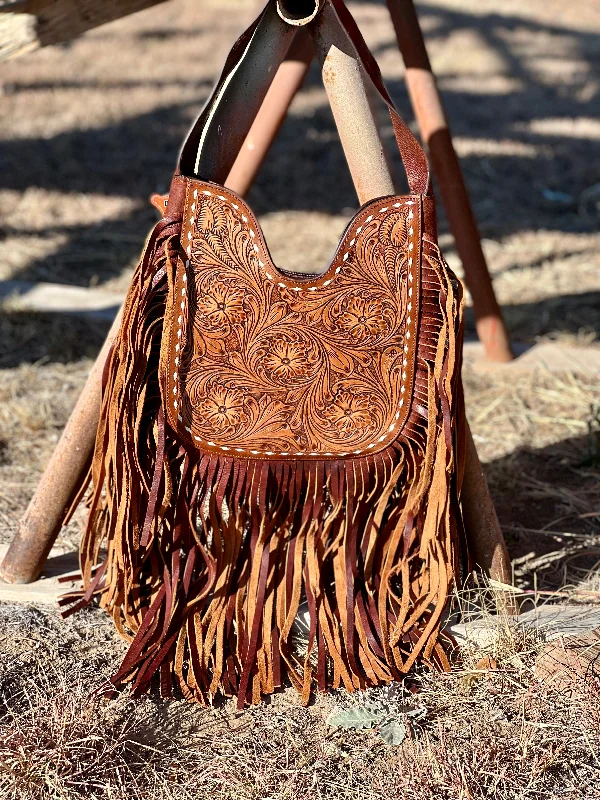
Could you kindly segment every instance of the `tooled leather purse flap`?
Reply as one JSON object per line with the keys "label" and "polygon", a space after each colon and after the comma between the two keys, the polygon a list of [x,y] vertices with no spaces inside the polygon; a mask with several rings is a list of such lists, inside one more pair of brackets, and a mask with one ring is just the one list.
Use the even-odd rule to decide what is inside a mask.
{"label": "tooled leather purse flap", "polygon": [[274,266],[258,223],[243,200],[223,187],[188,178],[178,262],[165,323],[161,370],[170,423],[183,439],[203,451],[269,459],[314,459],[347,457],[380,451],[397,438],[408,415],[414,378],[420,287],[421,197],[417,195],[379,199],[364,206],[347,227],[330,266],[323,275],[290,276]]}

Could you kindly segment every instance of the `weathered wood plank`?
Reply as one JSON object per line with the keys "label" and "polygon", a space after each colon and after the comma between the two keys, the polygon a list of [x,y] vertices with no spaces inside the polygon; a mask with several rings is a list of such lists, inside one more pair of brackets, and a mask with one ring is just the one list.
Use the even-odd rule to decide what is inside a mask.
{"label": "weathered wood plank", "polygon": [[[51,552],[43,571],[41,578],[30,584],[9,584],[0,580],[0,602],[25,603],[31,603],[55,605],[59,597],[78,585],[76,577],[79,569],[78,558],[78,553],[55,548]],[[8,550],[8,545],[0,545],[0,562]],[[59,583],[59,578],[65,578],[69,575],[74,575],[73,581],[67,581]]]}
{"label": "weathered wood plank", "polygon": [[16,57],[41,47],[66,41],[76,38],[86,31],[111,21],[165,1],[166,0],[0,0],[0,61]]}

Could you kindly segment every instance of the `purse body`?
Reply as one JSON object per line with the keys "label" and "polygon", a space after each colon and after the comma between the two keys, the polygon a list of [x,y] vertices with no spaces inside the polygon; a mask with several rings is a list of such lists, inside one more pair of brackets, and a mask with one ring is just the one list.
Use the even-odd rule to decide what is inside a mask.
{"label": "purse body", "polygon": [[[417,144],[394,111],[392,118],[412,189],[409,195],[378,198],[361,207],[346,229],[328,269],[321,275],[296,275],[281,270],[273,263],[260,226],[246,202],[228,189],[178,169],[162,219],[151,234],[127,298],[121,331],[109,358],[94,463],[90,516],[82,545],[83,605],[96,594],[132,645],[112,684],[131,682],[136,693],[147,691],[156,675],[167,697],[176,685],[186,698],[207,703],[218,692],[237,695],[240,707],[292,681],[306,703],[314,687],[356,689],[401,678],[418,660],[448,666],[443,625],[465,550],[460,507],[464,422],[460,369],[462,334],[462,290],[437,247],[434,203]],[[366,46],[344,10],[337,10],[360,54]],[[298,617],[308,618],[304,640],[298,641]],[[194,151],[187,142],[181,156]]]}

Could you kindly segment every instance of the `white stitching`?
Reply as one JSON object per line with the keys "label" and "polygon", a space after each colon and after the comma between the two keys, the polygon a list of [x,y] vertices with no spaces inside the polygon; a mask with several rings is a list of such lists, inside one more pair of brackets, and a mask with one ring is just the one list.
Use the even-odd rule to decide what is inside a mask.
{"label": "white stitching", "polygon": [[[308,290],[313,291],[315,287],[299,286],[292,286],[282,282],[277,282],[280,288],[290,289],[297,292]],[[230,204],[232,208],[239,211],[239,205],[229,200],[224,195],[215,195],[220,199]],[[363,224],[356,229],[355,233],[359,235],[365,225],[374,219],[373,215],[369,215]],[[399,208],[403,205],[412,205],[413,201],[398,202],[393,204],[393,208]],[[213,196],[213,192],[203,189],[202,194],[209,196]],[[255,238],[256,234],[254,230],[249,227],[249,233],[251,238]],[[379,213],[385,213],[391,207],[387,206],[379,209]],[[243,223],[248,223],[249,219],[244,213],[241,216]],[[347,261],[351,252],[347,251],[343,256],[343,261]],[[352,248],[356,242],[356,237],[349,242],[349,247]],[[335,269],[334,274],[339,274],[343,267],[339,266]],[[266,277],[272,281],[276,279],[270,274],[265,272]],[[253,249],[255,253],[259,253],[259,249],[255,243]],[[414,215],[411,208],[408,218],[412,219]],[[265,265],[264,262],[259,259],[259,264],[262,269]],[[192,216],[189,223],[193,224],[195,220]],[[323,284],[324,286],[329,285],[331,279]],[[197,190],[194,190],[194,197],[197,197]],[[191,255],[189,247],[187,255]],[[191,210],[195,210],[195,203]],[[192,238],[189,232],[187,237]],[[410,234],[413,232],[411,227]]]}

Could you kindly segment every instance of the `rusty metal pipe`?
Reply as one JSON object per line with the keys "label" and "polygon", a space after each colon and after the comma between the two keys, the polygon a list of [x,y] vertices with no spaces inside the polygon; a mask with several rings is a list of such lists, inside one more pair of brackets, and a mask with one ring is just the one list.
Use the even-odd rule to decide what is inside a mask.
{"label": "rusty metal pipe", "polygon": [[[199,139],[194,170],[198,176],[235,188],[247,189],[279,127],[284,118],[290,103],[304,78],[310,62],[309,39],[298,30],[311,22],[319,12],[323,0],[273,0],[265,6],[257,25],[233,70],[217,91],[206,111],[206,119]],[[249,160],[244,160],[244,148],[252,150]]]}
{"label": "rusty metal pipe", "polygon": [[304,26],[311,22],[318,14],[324,0],[276,0],[276,5],[277,11],[281,18],[289,24],[295,26]]}
{"label": "rusty metal pipe", "polygon": [[275,3],[271,2],[265,7],[259,22],[238,61],[228,77],[217,92],[206,112],[206,118],[199,141],[195,161],[195,175],[221,184],[226,181],[281,64],[284,60],[297,33],[298,29],[284,21],[277,9]]}
{"label": "rusty metal pipe", "polygon": [[72,502],[77,489],[91,462],[100,412],[101,400],[102,375],[105,363],[120,326],[121,312],[116,317],[74,409],[26,511],[19,523],[16,534],[0,567],[0,579],[10,583],[29,583],[38,579]]}
{"label": "rusty metal pipe", "polygon": [[423,36],[412,0],[386,0],[406,69],[406,84],[423,140],[427,145],[433,170],[437,180],[449,223],[464,270],[466,284],[472,297],[478,335],[490,360],[504,362],[512,360],[513,356],[506,327],[496,298],[483,251],[477,226],[457,155],[453,145],[446,117],[428,56]]}
{"label": "rusty metal pipe", "polygon": [[334,9],[326,2],[311,28],[316,53],[322,69],[322,78],[357,194],[361,205],[371,199],[395,193],[394,188],[377,128],[365,83],[365,78],[356,53],[342,29]]}
{"label": "rusty metal pipe", "polygon": [[511,572],[510,559],[494,505],[489,494],[489,490],[468,422],[466,422],[466,458],[461,502],[466,533],[474,566],[478,567],[495,580],[505,584],[511,584]]}

